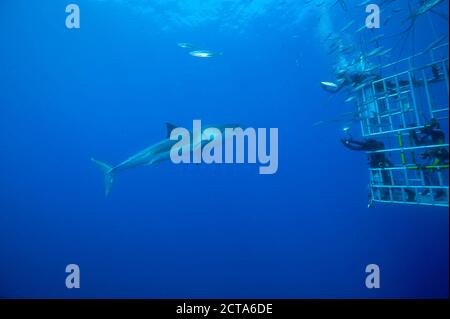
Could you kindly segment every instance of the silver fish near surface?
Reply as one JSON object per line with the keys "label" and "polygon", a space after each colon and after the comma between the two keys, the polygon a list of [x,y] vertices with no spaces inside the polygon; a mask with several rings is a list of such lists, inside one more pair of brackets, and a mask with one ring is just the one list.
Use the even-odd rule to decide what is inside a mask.
{"label": "silver fish near surface", "polygon": [[196,48],[196,46],[192,44],[183,42],[177,44],[178,46],[179,47],[185,49],[192,49]]}
{"label": "silver fish near surface", "polygon": [[188,53],[192,56],[199,58],[210,58],[220,56],[223,54],[221,53],[219,53],[208,50],[195,50]]}

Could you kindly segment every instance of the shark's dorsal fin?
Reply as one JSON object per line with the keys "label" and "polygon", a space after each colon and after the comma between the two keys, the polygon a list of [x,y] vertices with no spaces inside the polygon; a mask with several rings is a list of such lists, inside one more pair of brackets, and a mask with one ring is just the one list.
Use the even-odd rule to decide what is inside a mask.
{"label": "shark's dorsal fin", "polygon": [[173,130],[178,127],[178,126],[168,122],[166,122],[167,134],[167,136],[165,137],[169,138],[171,134],[172,130]]}

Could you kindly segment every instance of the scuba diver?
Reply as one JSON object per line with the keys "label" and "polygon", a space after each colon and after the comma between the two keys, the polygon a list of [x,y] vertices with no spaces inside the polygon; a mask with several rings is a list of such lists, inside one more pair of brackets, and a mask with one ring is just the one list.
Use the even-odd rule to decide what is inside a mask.
{"label": "scuba diver", "polygon": [[361,56],[355,61],[357,62],[349,63],[343,58],[342,58],[335,70],[336,82],[321,82],[321,85],[324,90],[332,93],[336,93],[340,91],[343,87],[348,86],[352,86],[356,87],[361,84],[370,79],[374,80],[380,77],[377,74],[373,73],[373,68],[368,67],[363,56]]}
{"label": "scuba diver", "polygon": [[[341,57],[335,69],[334,73],[336,77],[336,82],[322,82],[320,83],[323,89],[328,92],[336,93],[346,86],[357,88],[361,86],[381,79],[379,72],[376,72],[380,68],[366,61],[366,59],[362,53],[358,58],[354,59],[350,64],[345,58]],[[383,82],[376,82],[374,89],[379,93],[383,92],[387,90],[390,93],[394,93],[400,88],[411,85],[418,86],[424,85],[423,81],[417,80],[413,73],[412,77],[412,81],[399,79],[396,83],[390,80],[386,80]],[[434,66],[433,71],[434,80],[439,74],[439,70],[435,68],[439,66]]]}
{"label": "scuba diver", "polygon": [[[410,133],[414,141],[417,146],[445,144],[445,133],[441,129],[439,123],[434,117],[430,122],[416,132],[416,130],[412,130]],[[410,126],[417,126],[414,124]],[[417,135],[420,134],[420,136]]]}
{"label": "scuba diver", "polygon": [[[358,141],[351,138],[345,139],[341,139],[341,143],[348,148],[352,150],[359,151],[364,151],[371,152],[385,149],[384,143],[380,141],[373,139],[366,139],[363,141]],[[386,158],[384,153],[371,153],[369,156],[369,164],[371,168],[376,168],[391,167],[392,163]]]}
{"label": "scuba diver", "polygon": [[[440,184],[439,180],[435,174],[436,168],[430,169],[425,166],[438,166],[448,164],[449,160],[449,151],[444,147],[436,147],[423,152],[420,156],[425,162],[423,169],[425,184],[428,186],[439,186]],[[445,134],[442,130],[438,121],[434,117],[428,124],[416,131],[415,129],[411,130],[410,134],[416,146],[440,145],[445,144]],[[434,195],[434,200],[441,200],[447,193],[442,189],[437,189]],[[428,187],[420,194],[424,196],[430,193],[430,189]],[[415,124],[410,126],[416,126]]]}
{"label": "scuba diver", "polygon": [[[393,167],[393,165],[386,157],[384,152],[380,152],[378,153],[369,153],[369,167],[377,169],[381,169],[381,172],[377,170],[377,175],[381,173],[381,177],[382,185],[394,185],[394,182],[390,173],[383,168]],[[366,139],[362,141],[357,141],[351,137],[346,139],[341,139],[341,143],[350,150],[359,151],[374,152],[385,149],[385,146],[383,142],[372,139]],[[405,189],[407,196],[407,201],[411,202],[415,201],[416,193],[409,189]],[[381,200],[389,200],[390,195],[388,187],[381,190]],[[371,198],[369,198],[369,207],[371,207]]]}

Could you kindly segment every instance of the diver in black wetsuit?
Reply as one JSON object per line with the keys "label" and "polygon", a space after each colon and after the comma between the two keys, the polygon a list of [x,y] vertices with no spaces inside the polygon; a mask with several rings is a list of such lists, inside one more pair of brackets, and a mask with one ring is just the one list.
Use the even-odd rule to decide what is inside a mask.
{"label": "diver in black wetsuit", "polygon": [[411,131],[411,135],[413,138],[414,142],[417,146],[432,145],[437,145],[445,143],[445,133],[441,130],[439,122],[434,118],[426,125],[417,132],[414,130]]}
{"label": "diver in black wetsuit", "polygon": [[[412,129],[410,132],[416,146],[437,145],[445,144],[445,134],[442,130],[438,121],[434,118],[426,125],[417,131]],[[443,147],[438,147],[426,151],[421,154],[421,158],[426,161],[424,166],[436,166],[448,164],[449,160],[449,153],[447,149]],[[424,168],[424,174],[425,184],[428,186],[439,186],[439,181],[434,173],[435,170]],[[434,199],[437,200],[441,199],[446,194],[444,190],[438,189],[434,195]],[[424,196],[430,193],[429,187],[422,192]]]}
{"label": "diver in black wetsuit", "polygon": [[[385,146],[383,142],[372,139],[366,139],[363,141],[358,141],[351,138],[347,139],[341,139],[342,144],[346,147],[352,150],[359,151],[373,152],[385,149]],[[369,153],[369,166],[372,168],[376,168],[380,169],[389,167],[393,166],[391,162],[387,159],[384,152],[378,153]],[[385,170],[381,170],[381,177],[384,185],[394,185],[393,181],[389,172]],[[407,200],[411,202],[415,200],[416,193],[409,189],[404,189],[408,197]],[[381,194],[383,200],[389,199],[389,190],[383,187]]]}
{"label": "diver in black wetsuit", "polygon": [[[364,151],[371,152],[385,149],[384,143],[373,139],[367,139],[363,141],[357,141],[351,138],[347,139],[341,139],[342,144],[348,148],[352,150],[359,151]],[[369,164],[371,168],[378,168],[389,167],[393,164],[386,158],[384,153],[371,153],[369,156]]]}

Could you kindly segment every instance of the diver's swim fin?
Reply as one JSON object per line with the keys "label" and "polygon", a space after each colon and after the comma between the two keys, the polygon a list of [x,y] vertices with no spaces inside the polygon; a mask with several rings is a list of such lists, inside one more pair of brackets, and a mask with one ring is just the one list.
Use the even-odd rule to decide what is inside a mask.
{"label": "diver's swim fin", "polygon": [[110,165],[101,161],[99,161],[93,158],[90,159],[100,168],[100,169],[104,174],[105,194],[107,197],[111,190],[114,179],[114,177],[113,166]]}

